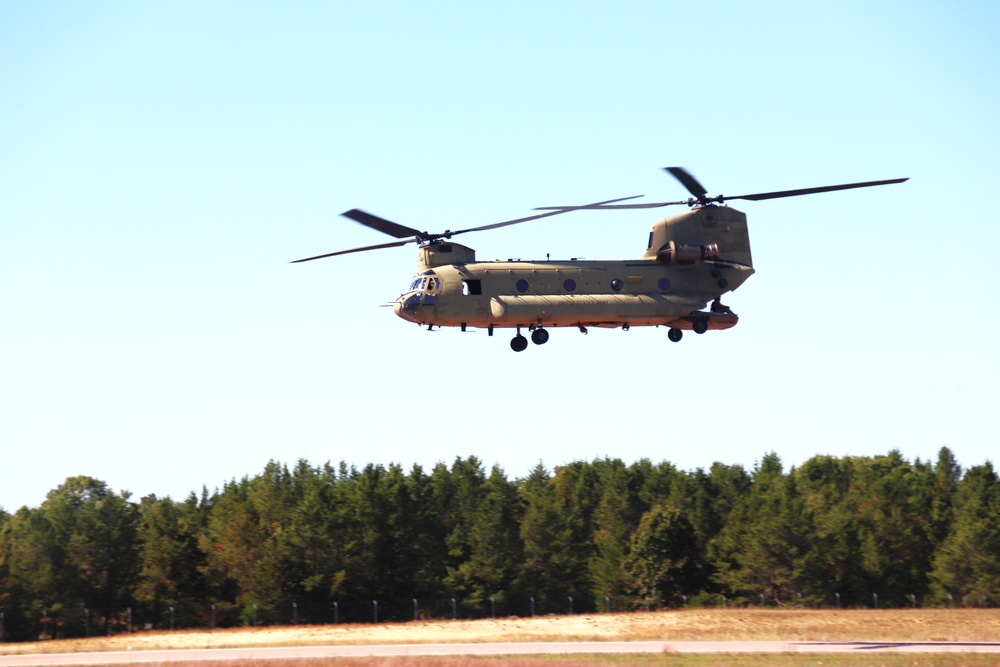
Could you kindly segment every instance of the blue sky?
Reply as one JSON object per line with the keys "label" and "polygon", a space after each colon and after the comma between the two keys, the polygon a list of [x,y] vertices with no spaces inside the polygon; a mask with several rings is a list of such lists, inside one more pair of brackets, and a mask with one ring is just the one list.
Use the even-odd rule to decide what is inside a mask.
{"label": "blue sky", "polygon": [[[540,461],[549,466],[596,457],[667,460],[687,470],[720,461],[751,466],[770,450],[794,466],[816,454],[875,455],[897,447],[909,458],[931,458],[946,444],[966,467],[996,457],[998,390],[996,249],[1000,235],[992,194],[1000,181],[998,5],[988,2],[656,2],[86,3],[0,3],[0,507],[36,506],[69,475],[92,475],[121,491],[177,497],[261,470],[267,460],[433,465],[473,454],[519,477]],[[742,318],[736,329],[667,342],[665,329],[553,333],[550,344],[514,355],[505,334],[426,332],[380,308],[407,287],[416,264],[413,245],[292,266],[290,259],[389,240],[338,215],[356,206],[408,226],[440,231],[530,215],[531,208],[637,195],[671,201],[688,195],[661,167],[685,166],[713,193],[738,194],[909,176],[905,185],[733,205],[748,214],[757,274],[726,301]],[[576,213],[464,237],[482,259],[639,256],[658,211]]]}

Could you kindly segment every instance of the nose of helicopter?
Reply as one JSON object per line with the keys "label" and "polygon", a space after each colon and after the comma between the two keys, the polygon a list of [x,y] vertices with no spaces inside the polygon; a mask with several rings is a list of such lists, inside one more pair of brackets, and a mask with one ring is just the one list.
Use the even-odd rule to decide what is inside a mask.
{"label": "nose of helicopter", "polygon": [[418,292],[411,292],[402,295],[395,300],[393,304],[393,310],[396,315],[404,319],[413,321],[421,302],[421,294]]}

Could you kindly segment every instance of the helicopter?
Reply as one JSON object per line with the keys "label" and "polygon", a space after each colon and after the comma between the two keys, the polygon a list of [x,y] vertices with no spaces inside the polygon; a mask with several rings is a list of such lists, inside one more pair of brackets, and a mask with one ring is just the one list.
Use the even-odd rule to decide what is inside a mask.
{"label": "helicopter", "polygon": [[[678,343],[686,330],[697,334],[733,328],[739,316],[721,302],[721,296],[738,288],[754,273],[746,214],[724,204],[731,199],[755,201],[901,183],[909,178],[863,182],[735,196],[708,196],[707,191],[685,168],[664,168],[692,195],[686,200],[645,203],[626,203],[643,195],[607,200],[584,205],[539,207],[540,214],[464,229],[432,233],[408,227],[355,208],[341,215],[399,240],[293,260],[297,263],[352,253],[418,244],[417,272],[408,289],[391,303],[396,316],[428,328],[453,327],[486,329],[490,337],[497,328],[516,330],[509,346],[516,352],[524,351],[529,343],[522,330],[528,331],[532,342],[540,346],[549,341],[549,328],[570,327],[588,334],[588,327],[619,328],[627,332],[632,326],[666,326],[668,340]],[[688,206],[689,211],[653,222],[645,249],[639,258],[627,260],[477,260],[475,249],[449,240],[461,234],[499,228],[581,210],[625,210],[658,208],[676,205]]]}

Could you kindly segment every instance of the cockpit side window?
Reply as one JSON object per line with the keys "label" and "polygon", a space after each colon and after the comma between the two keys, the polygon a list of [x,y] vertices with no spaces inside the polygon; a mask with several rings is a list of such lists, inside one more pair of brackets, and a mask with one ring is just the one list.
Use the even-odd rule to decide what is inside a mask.
{"label": "cockpit side window", "polygon": [[416,277],[410,286],[410,291],[422,291],[420,290],[436,291],[440,289],[441,284],[441,280],[435,276],[433,271],[428,271]]}

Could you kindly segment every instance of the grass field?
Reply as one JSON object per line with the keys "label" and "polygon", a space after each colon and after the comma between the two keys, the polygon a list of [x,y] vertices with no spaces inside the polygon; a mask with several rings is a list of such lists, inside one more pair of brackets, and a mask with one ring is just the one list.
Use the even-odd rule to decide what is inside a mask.
{"label": "grass field", "polygon": [[[713,609],[621,614],[590,614],[469,621],[439,621],[396,624],[248,628],[208,631],[140,632],[119,636],[0,645],[0,656],[25,653],[114,651],[162,648],[204,648],[305,645],[482,642],[653,640],[669,641],[710,640],[858,641],[927,641],[1000,642],[1000,609],[833,610],[763,609]],[[831,655],[703,656],[660,654],[652,655],[584,656],[401,658],[346,658],[296,661],[280,660],[259,661],[268,667],[296,667],[380,665],[386,667],[532,667],[570,665],[668,665],[691,666],[724,665],[873,665],[902,666],[933,665],[958,666],[1000,665],[1000,656],[976,655],[910,655],[870,654],[863,656]]]}

